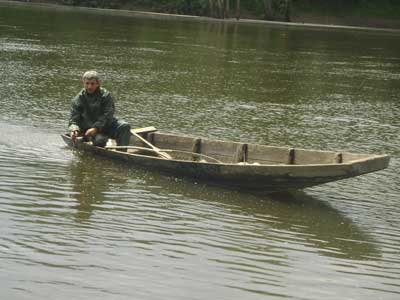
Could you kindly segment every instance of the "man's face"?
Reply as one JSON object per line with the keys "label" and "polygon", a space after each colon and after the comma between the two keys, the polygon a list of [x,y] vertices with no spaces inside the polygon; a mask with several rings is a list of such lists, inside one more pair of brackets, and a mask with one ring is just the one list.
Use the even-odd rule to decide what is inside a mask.
{"label": "man's face", "polygon": [[100,85],[98,81],[94,79],[89,79],[91,80],[84,79],[83,82],[84,89],[85,89],[87,93],[91,94],[94,93],[99,86]]}

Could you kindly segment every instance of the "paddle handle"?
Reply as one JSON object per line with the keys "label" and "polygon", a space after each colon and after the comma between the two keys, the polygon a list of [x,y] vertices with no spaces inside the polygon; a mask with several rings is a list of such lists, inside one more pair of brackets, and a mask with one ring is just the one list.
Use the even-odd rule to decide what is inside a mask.
{"label": "paddle handle", "polygon": [[161,150],[149,142],[141,136],[133,131],[131,131],[132,135],[133,135],[144,143],[151,148],[156,151],[160,151]]}
{"label": "paddle handle", "polygon": [[145,144],[155,151],[156,153],[165,159],[172,159],[172,157],[166,153],[164,153],[158,148],[149,142],[141,136],[135,132],[133,131],[131,131],[132,136],[133,135],[140,140]]}

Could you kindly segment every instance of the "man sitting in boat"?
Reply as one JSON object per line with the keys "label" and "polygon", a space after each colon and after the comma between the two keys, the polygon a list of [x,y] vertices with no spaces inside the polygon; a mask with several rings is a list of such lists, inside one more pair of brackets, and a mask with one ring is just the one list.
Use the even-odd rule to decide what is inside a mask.
{"label": "man sitting in boat", "polygon": [[85,140],[92,141],[94,146],[105,147],[109,137],[115,139],[118,146],[128,146],[130,138],[130,125],[126,122],[117,120],[114,116],[114,112],[115,108],[113,99],[110,92],[100,86],[99,74],[95,71],[86,71],[82,77],[83,89],[76,95],[72,102],[69,124],[69,128],[73,142],[75,142],[77,136],[83,136]]}

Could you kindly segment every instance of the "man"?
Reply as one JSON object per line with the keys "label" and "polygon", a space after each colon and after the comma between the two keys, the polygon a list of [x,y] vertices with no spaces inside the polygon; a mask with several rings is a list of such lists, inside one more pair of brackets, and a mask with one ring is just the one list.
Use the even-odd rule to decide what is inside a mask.
{"label": "man", "polygon": [[92,141],[95,146],[103,147],[106,145],[108,138],[112,138],[116,140],[118,146],[128,146],[130,138],[130,125],[125,122],[117,120],[114,116],[114,112],[115,108],[113,99],[108,91],[100,86],[99,74],[95,71],[88,71],[84,73],[82,78],[83,88],[72,101],[71,112],[69,122],[69,129],[71,133],[71,138],[75,141],[77,136],[84,136],[85,139]]}

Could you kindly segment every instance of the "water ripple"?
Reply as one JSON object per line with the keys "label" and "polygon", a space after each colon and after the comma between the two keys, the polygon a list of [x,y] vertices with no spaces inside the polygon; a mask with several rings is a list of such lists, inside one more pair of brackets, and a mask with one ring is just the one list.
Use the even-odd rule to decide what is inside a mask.
{"label": "water ripple", "polygon": [[[396,36],[364,32],[326,31],[232,24],[134,18],[98,10],[11,8],[0,3],[1,30],[4,34],[0,41],[0,124],[2,131],[0,138],[0,258],[2,297],[8,299],[70,298],[78,293],[80,299],[108,298],[131,299],[336,299],[341,296],[354,299],[395,299],[399,293],[400,210],[398,205],[400,156],[398,135],[399,93],[398,45]],[[131,122],[134,127],[155,125],[162,130],[204,137],[296,147],[391,154],[391,166],[384,171],[299,192],[273,195],[243,193],[205,185],[140,169],[65,148],[58,134],[65,130],[71,98],[80,88],[79,75],[87,68],[98,68],[115,99],[118,116]]]}

